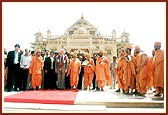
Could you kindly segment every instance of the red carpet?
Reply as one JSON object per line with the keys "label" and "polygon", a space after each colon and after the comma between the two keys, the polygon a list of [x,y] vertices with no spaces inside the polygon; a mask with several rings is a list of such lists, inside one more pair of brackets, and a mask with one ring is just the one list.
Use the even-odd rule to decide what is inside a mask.
{"label": "red carpet", "polygon": [[76,98],[76,96],[78,92],[77,90],[52,90],[54,91],[50,90],[51,91],[47,90],[43,90],[39,91],[26,91],[15,94],[14,95],[6,96],[4,99],[5,102],[11,102],[28,103],[34,103],[51,104],[68,104],[73,105]]}

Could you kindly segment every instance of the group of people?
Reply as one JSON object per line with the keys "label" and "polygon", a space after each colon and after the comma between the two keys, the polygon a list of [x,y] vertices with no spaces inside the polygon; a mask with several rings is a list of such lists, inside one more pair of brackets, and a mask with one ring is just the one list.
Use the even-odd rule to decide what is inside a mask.
{"label": "group of people", "polygon": [[134,55],[131,55],[132,47],[131,45],[126,46],[126,48],[121,51],[120,57],[113,56],[111,63],[108,58],[104,56],[104,52],[101,50],[96,54],[93,55],[93,57],[89,54],[82,56],[77,56],[76,52],[71,53],[73,54],[68,53],[63,49],[60,50],[58,54],[51,51],[45,55],[42,53],[41,49],[37,49],[31,52],[26,48],[24,54],[19,53],[20,45],[18,44],[15,45],[15,50],[8,53],[5,50],[4,54],[5,58],[4,65],[4,78],[5,88],[8,92],[12,90],[17,91],[23,91],[27,89],[27,85],[31,83],[31,87],[34,91],[42,88],[45,89],[78,89],[89,90],[94,89],[104,91],[104,86],[108,85],[110,89],[115,88],[117,82],[118,86],[118,90],[115,91],[118,92],[122,91],[125,94],[136,94],[140,96],[145,96],[147,89],[156,88],[156,92],[155,96],[162,96],[164,93],[164,53],[161,49],[161,43],[157,41],[154,45],[154,50],[152,51],[153,57],[148,57],[146,53],[140,50],[140,46],[135,46]]}
{"label": "group of people", "polygon": [[141,96],[145,96],[145,93],[146,95],[148,89],[150,89],[154,88],[155,95],[153,96],[159,96],[164,97],[164,51],[160,49],[161,47],[161,42],[155,42],[154,46],[154,50],[152,50],[152,56],[154,57],[148,57],[146,53],[145,52],[141,50],[140,46],[135,46],[134,55],[131,55],[132,46],[128,45],[126,48],[126,50],[121,52],[121,56],[119,60],[118,61],[116,69],[117,78],[118,86],[119,89],[115,92],[119,92],[121,88],[122,89],[124,94],[135,94]]}

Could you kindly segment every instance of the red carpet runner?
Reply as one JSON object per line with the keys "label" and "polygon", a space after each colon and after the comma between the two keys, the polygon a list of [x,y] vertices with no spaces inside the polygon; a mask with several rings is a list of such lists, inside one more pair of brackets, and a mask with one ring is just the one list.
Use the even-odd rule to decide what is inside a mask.
{"label": "red carpet runner", "polygon": [[73,105],[76,98],[76,96],[78,92],[77,90],[49,90],[51,91],[47,90],[43,90],[39,91],[26,91],[15,94],[14,95],[6,96],[4,99],[5,102],[11,102],[28,103],[34,103],[51,104],[68,104]]}

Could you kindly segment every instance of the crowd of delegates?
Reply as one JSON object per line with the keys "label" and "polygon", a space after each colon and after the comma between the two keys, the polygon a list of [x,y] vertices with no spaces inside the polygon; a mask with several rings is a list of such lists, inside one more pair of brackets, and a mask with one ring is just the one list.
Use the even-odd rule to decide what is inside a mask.
{"label": "crowd of delegates", "polygon": [[118,92],[122,91],[124,95],[125,94],[134,94],[140,96],[145,96],[148,89],[155,89],[155,96],[164,96],[164,52],[161,48],[161,42],[154,42],[154,49],[152,52],[153,57],[149,57],[145,52],[141,50],[140,46],[135,46],[133,54],[131,53],[133,49],[131,45],[126,46],[126,48],[121,51],[120,57],[112,56],[112,61],[103,55],[105,53],[101,50],[92,56],[89,54],[79,55],[75,52],[69,53],[62,49],[57,53],[50,51],[42,52],[41,49],[36,49],[36,51],[30,51],[28,48],[21,52],[19,50],[21,45],[17,44],[14,46],[15,50],[7,52],[4,48],[4,79],[5,91],[24,91],[30,89],[34,90],[43,89],[56,89],[60,90],[69,89],[95,90],[104,91],[104,87],[107,85],[111,89],[119,88],[114,92]]}

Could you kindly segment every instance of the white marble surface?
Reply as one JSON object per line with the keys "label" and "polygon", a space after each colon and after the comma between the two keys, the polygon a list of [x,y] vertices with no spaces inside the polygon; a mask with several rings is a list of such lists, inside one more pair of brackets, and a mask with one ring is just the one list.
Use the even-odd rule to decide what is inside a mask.
{"label": "white marble surface", "polygon": [[[116,93],[114,89],[110,89],[106,88],[104,92],[100,91],[93,91],[85,90],[87,91],[80,90],[78,93],[75,101],[75,105],[71,105],[53,104],[48,104],[28,103],[19,103],[3,102],[2,105],[2,112],[7,113],[14,113],[18,112],[25,113],[29,113],[34,112],[32,113],[38,112],[47,113],[63,113],[70,112],[75,113],[73,112],[82,113],[102,113],[106,112],[113,113],[123,113],[127,112],[144,113],[148,112],[151,113],[165,113],[166,111],[166,109],[165,111],[166,105],[164,105],[165,108],[113,108],[109,108],[104,105],[99,105],[98,103],[104,102],[102,103],[121,102],[136,102],[149,103],[153,103],[157,102],[152,100],[151,101],[151,96],[150,92],[147,94],[145,98],[143,97],[128,95],[124,95],[121,93]],[[18,93],[20,92],[4,92],[2,97]],[[89,105],[87,104],[89,102],[96,103],[98,104]],[[163,103],[163,101],[157,101],[159,103]],[[83,104],[79,104],[82,103],[83,101]]]}

